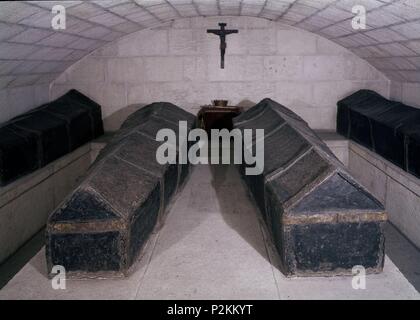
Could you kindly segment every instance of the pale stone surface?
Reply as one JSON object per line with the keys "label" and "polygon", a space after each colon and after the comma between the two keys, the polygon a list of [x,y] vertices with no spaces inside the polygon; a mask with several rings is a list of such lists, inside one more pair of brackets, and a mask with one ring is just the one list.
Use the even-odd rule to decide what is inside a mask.
{"label": "pale stone surface", "polygon": [[[249,29],[246,34],[248,46],[248,53],[252,55],[272,55],[276,53],[277,47],[277,41],[276,37],[277,33],[277,28],[267,28],[263,34],[260,29]],[[278,32],[283,31],[282,29]]]}
{"label": "pale stone surface", "polygon": [[[24,43],[35,43],[43,39],[52,34],[52,32],[50,31],[39,29],[29,29],[22,32],[20,33],[14,37],[9,40],[13,42]],[[77,39],[76,37],[73,41]]]}
{"label": "pale stone surface", "polygon": [[105,80],[106,60],[98,58],[93,58],[87,57],[89,58],[84,59],[81,63],[70,67],[68,75],[71,82],[75,83],[88,82],[104,82]]}
{"label": "pale stone surface", "polygon": [[[369,162],[359,156],[350,148],[349,159],[349,170],[355,178],[373,194],[381,203],[385,203],[386,197],[386,185],[387,177],[385,173],[375,167],[370,167],[369,166]],[[370,170],[365,170],[368,166]]]}
{"label": "pale stone surface", "polygon": [[378,155],[363,147],[353,142],[349,142],[349,163],[348,168],[351,174],[384,204],[390,220],[395,225],[418,247],[420,247],[420,239],[418,229],[420,221],[420,183],[418,179],[389,162]]}
{"label": "pale stone surface", "polygon": [[169,30],[168,34],[169,42],[169,53],[175,55],[192,55],[196,54],[197,50],[197,44],[196,33],[194,33],[192,29],[178,29],[172,28],[174,29]]}
{"label": "pale stone surface", "polygon": [[[319,103],[319,101],[314,100],[314,93],[313,95],[314,87],[318,84],[309,82],[307,83],[303,83],[292,81],[283,81],[281,82],[276,82],[276,96],[275,100],[280,103],[286,106],[303,107],[313,105],[313,104],[319,106],[327,104],[324,103]],[[331,83],[328,84],[331,85]]]}
{"label": "pale stone surface", "polygon": [[303,106],[297,107],[294,111],[306,121],[312,129],[329,130],[335,130],[336,112],[335,108],[325,107],[314,107],[312,104],[307,106]]}
{"label": "pale stone surface", "polygon": [[112,45],[117,46],[118,50],[118,56],[124,57],[131,56],[137,57],[140,56],[157,56],[166,55],[168,51],[168,37],[167,30],[146,30],[138,32],[138,37],[137,34],[133,34],[124,39]]}
{"label": "pale stone surface", "polygon": [[254,81],[263,80],[264,67],[263,64],[263,56],[232,56],[226,57],[225,62],[225,68],[221,69],[215,66],[220,65],[220,57],[216,56],[211,56],[208,60],[208,81],[229,81],[238,82],[238,78],[244,81]]}
{"label": "pale stone surface", "polygon": [[264,58],[264,63],[265,79],[270,81],[283,80],[291,80],[304,79],[303,69],[303,65],[304,57],[298,56],[271,56]]}
{"label": "pale stone surface", "polygon": [[419,246],[420,242],[420,235],[418,231],[418,227],[420,224],[420,199],[419,201],[420,194],[411,192],[406,186],[392,179],[387,179],[387,192],[386,207],[391,220],[403,233],[409,237],[411,241]]}
{"label": "pale stone surface", "polygon": [[353,93],[354,93],[361,84],[356,82],[338,81],[330,82],[332,81],[318,81],[313,84],[313,104],[318,105],[326,106],[336,104],[340,100]]}
{"label": "pale stone surface", "polygon": [[4,261],[7,257],[15,251],[43,227],[49,215],[53,210],[75,186],[81,176],[85,174],[91,162],[90,153],[90,145],[88,144],[81,147],[61,158],[38,170],[17,180],[6,186],[0,188],[0,242],[3,244],[0,249],[0,261]]}
{"label": "pale stone surface", "polygon": [[307,79],[314,80],[345,80],[347,76],[345,67],[347,62],[346,56],[309,56],[304,58],[304,75]]}
{"label": "pale stone surface", "polygon": [[183,67],[182,60],[177,59],[173,57],[148,57],[144,59],[145,65],[145,69],[146,81],[159,81],[163,82],[170,81],[183,81]]}
{"label": "pale stone surface", "polygon": [[238,172],[231,166],[219,166],[215,167],[199,165],[194,167],[189,180],[168,214],[164,226],[151,237],[132,275],[127,279],[91,280],[85,281],[67,280],[65,290],[52,290],[51,282],[46,276],[45,251],[41,250],[0,292],[0,299],[420,299],[420,295],[401,273],[390,259],[386,257],[384,273],[366,276],[366,290],[353,290],[351,277],[337,277],[285,278],[278,269],[275,251],[267,237],[256,208],[247,196],[245,186],[241,184]]}
{"label": "pale stone surface", "polygon": [[314,131],[318,136],[328,147],[339,160],[348,168],[349,152],[349,141],[338,134],[332,131]]}
{"label": "pale stone surface", "polygon": [[315,37],[311,34],[307,32],[299,30],[277,30],[277,54],[282,55],[317,55],[317,37]]}
{"label": "pale stone surface", "polygon": [[0,59],[22,59],[37,51],[39,48],[32,45],[25,44],[9,43],[1,43],[0,46]]}
{"label": "pale stone surface", "polygon": [[207,59],[203,57],[184,57],[183,62],[183,72],[185,81],[205,81],[208,73],[207,69],[208,71]]}
{"label": "pale stone surface", "polygon": [[420,108],[420,84],[412,83],[404,83],[402,87],[402,101],[407,104]]}
{"label": "pale stone surface", "polygon": [[7,24],[3,23],[0,23],[0,40],[2,40],[10,38],[17,34],[18,34],[25,30],[22,26],[12,25]]}
{"label": "pale stone surface", "polygon": [[[2,245],[0,253],[0,261],[3,261],[42,228],[49,214],[54,208],[54,196],[47,197],[44,195],[53,195],[54,191],[51,181],[44,181],[39,184],[35,190],[23,194],[18,198],[0,208],[0,215],[3,222],[0,228],[1,239]],[[40,201],[43,197],[45,199]]]}
{"label": "pale stone surface", "polygon": [[49,101],[49,91],[48,93],[49,85],[47,84],[41,84],[37,85],[25,86],[19,87],[5,88],[2,90],[0,90],[0,123],[1,123],[11,118]]}
{"label": "pale stone surface", "polygon": [[135,84],[139,82],[141,78],[145,76],[143,64],[143,58],[134,58],[130,59],[126,58],[112,58],[107,60],[107,81],[113,83],[130,83]]}

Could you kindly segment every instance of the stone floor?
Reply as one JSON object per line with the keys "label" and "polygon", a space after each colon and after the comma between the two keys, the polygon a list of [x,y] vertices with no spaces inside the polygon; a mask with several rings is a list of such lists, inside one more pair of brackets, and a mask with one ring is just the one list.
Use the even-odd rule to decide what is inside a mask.
{"label": "stone floor", "polygon": [[352,288],[351,277],[309,278],[285,278],[277,268],[277,258],[271,244],[267,239],[266,232],[259,220],[256,208],[248,198],[246,190],[235,168],[227,165],[209,166],[201,165],[194,168],[192,175],[174,203],[163,227],[152,236],[133,274],[127,279],[89,280],[68,280],[66,290],[53,290],[50,282],[46,277],[46,269],[43,248],[32,258],[0,292],[0,299],[420,299],[420,274],[420,254],[416,248],[407,248],[411,245],[391,226],[387,227],[387,256],[383,274],[366,276],[366,290],[356,290]]}

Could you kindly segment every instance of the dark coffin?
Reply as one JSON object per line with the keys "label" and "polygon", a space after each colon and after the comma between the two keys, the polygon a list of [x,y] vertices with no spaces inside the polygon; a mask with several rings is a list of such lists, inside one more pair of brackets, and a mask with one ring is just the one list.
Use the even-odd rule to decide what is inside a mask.
{"label": "dark coffin", "polygon": [[[386,217],[383,206],[351,177],[345,168],[302,119],[291,111],[269,99],[264,99],[257,105],[233,120],[235,127],[240,129],[253,128],[265,129],[264,149],[265,148],[263,174],[255,176],[245,176],[243,167],[241,171],[252,195],[263,213],[264,218],[280,257],[282,271],[289,276],[334,275],[351,274],[353,266],[362,265],[370,272],[380,272],[383,266],[384,256],[384,242],[383,227]],[[251,146],[245,146],[244,152],[249,152]]]}
{"label": "dark coffin", "polygon": [[375,92],[368,90],[359,90],[358,92],[347,97],[337,102],[337,132],[347,137],[349,136],[350,130],[350,125],[349,106],[353,104],[360,104],[367,100],[371,95],[378,96]]}
{"label": "dark coffin", "polygon": [[411,132],[411,128],[416,127],[420,128],[420,110],[415,108],[409,107],[402,104],[399,104],[377,116],[370,117],[371,128],[371,132],[374,143],[372,150],[401,168],[406,168],[405,139],[407,130]]}
{"label": "dark coffin", "polygon": [[76,149],[87,142],[93,139],[98,135],[93,135],[91,118],[88,110],[75,104],[68,103],[65,99],[60,99],[47,105],[43,110],[53,116],[66,122],[66,126],[69,139],[69,147],[71,151]]}
{"label": "dark coffin", "polygon": [[74,89],[72,89],[59,99],[65,101],[71,105],[76,105],[83,108],[87,110],[91,119],[91,128],[93,138],[103,135],[104,131],[102,119],[101,106],[97,103],[89,98],[78,91]]}
{"label": "dark coffin", "polygon": [[37,169],[40,165],[39,160],[39,156],[40,148],[38,144],[38,137],[35,133],[8,126],[0,128],[0,185],[3,185],[11,181]]}
{"label": "dark coffin", "polygon": [[[127,275],[140,254],[148,238],[170,204],[171,200],[182,182],[181,177],[185,167],[176,163],[161,165],[156,161],[156,151],[161,143],[155,140],[157,131],[163,128],[169,128],[178,133],[178,121],[187,121],[187,133],[194,124],[195,117],[170,103],[155,103],[137,111],[129,117],[107,146],[103,149],[82,183],[59,207],[49,218],[47,226],[47,259],[49,271],[53,265],[62,265],[74,276],[104,276]],[[173,148],[181,148],[176,144]]]}
{"label": "dark coffin", "polygon": [[[346,100],[346,99],[339,101],[338,104],[340,109],[338,118],[346,118],[348,123],[347,132],[348,137],[366,147],[370,148],[374,148],[374,142],[371,132],[371,124],[370,122],[373,117],[381,117],[382,114],[394,108],[399,103],[390,101],[371,91],[367,90],[361,90],[360,95],[356,94],[352,95],[350,99]],[[340,124],[345,122],[345,119],[341,119]],[[339,129],[337,132],[342,133],[343,129]],[[347,111],[347,117],[342,115]]]}
{"label": "dark coffin", "polygon": [[420,141],[417,134],[420,130],[420,110],[403,104],[398,102],[388,100],[373,91],[367,90],[360,90],[337,103],[338,108],[337,117],[337,131],[344,136],[357,142],[375,152],[401,168],[419,177],[420,165],[416,155],[419,153],[418,148]]}
{"label": "dark coffin", "polygon": [[42,167],[77,148],[102,134],[103,130],[101,111],[101,107],[91,100],[75,90],[71,90],[63,96],[58,99],[12,119],[1,126],[0,143],[0,185],[5,185],[22,176]]}
{"label": "dark coffin", "polygon": [[337,102],[337,110],[338,108],[337,117],[337,132],[347,137],[350,135],[350,108],[352,105],[359,106],[364,106],[369,104],[369,101],[377,102],[378,100],[382,101],[385,99],[375,92],[371,90],[366,90],[362,89]]}
{"label": "dark coffin", "polygon": [[407,128],[405,139],[405,147],[407,158],[406,157],[407,163],[407,171],[412,174],[420,178],[420,127],[416,126],[412,128]]}
{"label": "dark coffin", "polygon": [[36,134],[41,151],[39,160],[41,167],[55,160],[69,152],[70,152],[70,141],[66,121],[53,116],[42,109],[20,117],[14,121],[11,126],[18,128],[21,130],[32,132]]}

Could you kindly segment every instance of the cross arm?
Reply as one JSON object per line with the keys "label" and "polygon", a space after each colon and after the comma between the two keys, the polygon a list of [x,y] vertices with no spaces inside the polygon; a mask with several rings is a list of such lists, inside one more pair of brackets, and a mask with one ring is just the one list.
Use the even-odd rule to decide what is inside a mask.
{"label": "cross arm", "polygon": [[209,29],[208,28],[207,33],[212,33],[220,36],[221,32],[220,34],[221,30],[217,29]]}

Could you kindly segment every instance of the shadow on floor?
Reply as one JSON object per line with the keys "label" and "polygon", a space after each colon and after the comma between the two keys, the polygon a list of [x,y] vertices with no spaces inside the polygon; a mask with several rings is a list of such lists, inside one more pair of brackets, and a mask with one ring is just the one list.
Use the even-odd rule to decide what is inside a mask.
{"label": "shadow on floor", "polygon": [[159,238],[157,244],[159,250],[153,250],[153,257],[155,258],[169,250],[175,244],[180,242],[201,224],[207,217],[210,212],[214,211],[212,201],[212,187],[210,183],[210,175],[198,165],[194,166],[191,165],[189,173],[184,183],[180,188],[174,199],[171,200],[170,207],[165,210],[165,215],[162,226],[153,231],[159,233]]}
{"label": "shadow on floor", "polygon": [[[210,165],[211,176],[202,176],[208,180],[208,188],[214,189],[216,198],[206,202],[217,201],[222,217],[230,227],[234,230],[265,259],[271,263],[275,268],[279,268],[276,261],[272,261],[267,253],[267,249],[262,232],[263,228],[258,217],[259,212],[255,205],[250,198],[237,170],[234,165]],[[386,242],[386,253],[409,282],[420,292],[420,250],[407,240],[393,225],[388,223],[385,228]],[[30,240],[5,262],[0,265],[0,288],[4,287],[19,271],[43,246],[45,241],[45,232],[42,230]],[[170,241],[164,242],[174,244],[196,227],[205,217],[193,208],[187,220],[178,221],[177,217],[169,214],[167,223],[179,223],[181,232],[172,232]],[[197,197],[198,194],[206,194],[207,189],[201,189],[200,185],[186,186],[187,188],[180,193],[187,192],[179,201],[187,201],[183,204],[182,209],[187,209],[191,202],[200,202],[203,198]],[[40,265],[35,268],[43,274],[46,272],[44,259]],[[163,250],[170,250],[170,245]]]}
{"label": "shadow on floor", "polygon": [[388,256],[398,268],[408,281],[415,287],[418,292],[420,292],[420,250],[403,235],[395,226],[388,222],[385,227],[385,236],[386,240],[385,245],[385,251]]}
{"label": "shadow on floor", "polygon": [[265,259],[272,264],[273,263],[269,258],[263,234],[261,228],[259,216],[260,212],[248,195],[247,190],[235,166],[219,164],[210,166],[211,172],[211,182],[216,194],[220,209],[220,213],[227,224],[233,229],[261,255]]}
{"label": "shadow on floor", "polygon": [[4,262],[0,266],[0,289],[4,287],[31,259],[45,244],[45,230],[44,228],[41,230]]}
{"label": "shadow on floor", "polygon": [[[259,214],[259,210],[247,194],[246,187],[242,181],[239,174],[234,166],[230,165],[211,165],[212,179],[212,184],[216,192],[219,203],[222,216],[229,225],[240,234],[242,238],[246,241],[277,269],[281,270],[279,261],[270,261],[260,239],[261,232],[256,233],[254,228],[250,228],[249,223],[260,223],[256,215]],[[413,244],[394,226],[390,223],[387,223],[385,228],[386,242],[385,248],[388,256],[417,291],[420,292],[420,250]],[[268,232],[263,224],[260,229],[264,229],[266,234]],[[251,211],[244,214],[237,210]],[[271,246],[268,242],[267,246]]]}

